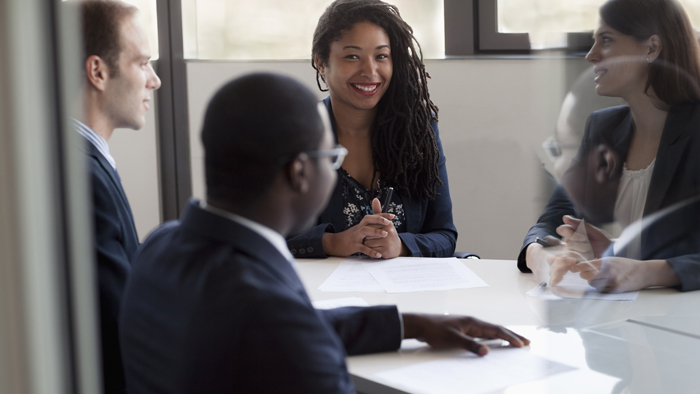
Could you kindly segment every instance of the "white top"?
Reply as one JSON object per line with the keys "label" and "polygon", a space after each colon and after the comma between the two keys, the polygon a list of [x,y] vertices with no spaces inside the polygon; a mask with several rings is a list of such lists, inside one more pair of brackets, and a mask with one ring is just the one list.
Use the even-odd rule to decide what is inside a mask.
{"label": "white top", "polygon": [[98,151],[103,155],[112,167],[116,170],[116,163],[113,157],[111,156],[107,142],[98,134],[88,126],[81,122],[75,119],[72,119],[75,130],[93,144]]}
{"label": "white top", "polygon": [[615,222],[619,224],[622,229],[630,224],[641,218],[643,214],[653,171],[655,164],[655,158],[646,169],[632,171],[627,169],[625,162],[617,194],[617,198],[614,211]]}

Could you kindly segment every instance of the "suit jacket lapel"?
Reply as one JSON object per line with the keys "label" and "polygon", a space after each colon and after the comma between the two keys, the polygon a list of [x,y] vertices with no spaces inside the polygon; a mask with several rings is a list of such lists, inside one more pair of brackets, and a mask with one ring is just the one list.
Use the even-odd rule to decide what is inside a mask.
{"label": "suit jacket lapel", "polygon": [[624,163],[628,154],[632,138],[634,132],[633,123],[631,112],[628,112],[621,122],[619,124],[611,135],[611,140],[606,142],[610,143],[615,151],[620,154],[620,158]]}
{"label": "suit jacket lapel", "polygon": [[96,159],[103,171],[108,176],[112,183],[129,216],[130,222],[132,229],[133,235],[136,240],[136,245],[138,245],[137,233],[131,208],[120,181],[117,177],[115,170],[107,160],[90,141],[83,137],[83,143],[80,149],[84,151],[88,155]]}
{"label": "suit jacket lapel", "polygon": [[[97,149],[90,141],[84,138],[85,144],[87,148],[87,153],[96,159],[102,168],[103,171],[107,174],[114,186],[116,190],[118,190],[120,198],[125,206],[129,207],[129,203],[122,186],[120,181],[117,177],[115,170],[107,160]],[[130,207],[128,212],[131,213]]]}
{"label": "suit jacket lapel", "polygon": [[682,153],[687,145],[686,141],[689,137],[689,133],[688,126],[693,115],[694,106],[690,105],[685,105],[672,108],[668,115],[667,119],[657,153],[655,166],[652,175],[644,211],[644,215],[654,212],[660,209],[665,195],[666,195],[672,180],[680,161],[683,156]]}
{"label": "suit jacket lapel", "polygon": [[301,295],[310,303],[302,283],[291,264],[270,242],[254,231],[236,222],[202,209],[197,201],[191,200],[181,220],[182,226],[190,230],[201,234],[211,239],[231,245],[239,251],[252,257],[268,267],[270,272],[289,287],[294,292]]}

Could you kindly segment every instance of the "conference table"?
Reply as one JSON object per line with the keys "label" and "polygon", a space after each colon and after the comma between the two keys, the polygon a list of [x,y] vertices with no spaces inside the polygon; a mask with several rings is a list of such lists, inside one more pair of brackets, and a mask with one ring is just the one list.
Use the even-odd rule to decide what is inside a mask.
{"label": "conference table", "polygon": [[348,357],[348,367],[357,389],[361,393],[571,393],[700,393],[700,291],[681,293],[674,289],[660,288],[642,290],[634,301],[615,301],[580,298],[547,299],[525,294],[538,285],[533,275],[519,273],[515,261],[466,259],[458,260],[485,281],[488,286],[464,289],[402,293],[352,292],[325,292],[317,289],[341,263],[341,257],[319,260],[297,259],[297,270],[313,302],[348,297],[361,297],[368,305],[397,305],[400,311],[449,315],[465,315],[505,326],[532,340],[531,345],[521,350],[497,343],[482,360],[462,350],[435,350],[416,340],[404,340],[400,351]]}

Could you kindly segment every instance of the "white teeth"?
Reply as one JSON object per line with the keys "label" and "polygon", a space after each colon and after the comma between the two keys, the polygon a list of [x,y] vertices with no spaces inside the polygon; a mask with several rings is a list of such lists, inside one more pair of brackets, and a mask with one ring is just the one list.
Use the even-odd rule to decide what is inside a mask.
{"label": "white teeth", "polygon": [[378,85],[372,85],[368,86],[353,84],[354,87],[365,92],[370,92],[376,90],[376,89]]}

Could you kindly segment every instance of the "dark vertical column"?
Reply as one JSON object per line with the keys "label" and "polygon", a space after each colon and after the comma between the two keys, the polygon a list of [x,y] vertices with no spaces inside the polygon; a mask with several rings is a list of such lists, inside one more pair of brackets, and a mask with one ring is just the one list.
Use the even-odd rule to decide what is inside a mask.
{"label": "dark vertical column", "polygon": [[156,71],[161,79],[162,87],[156,92],[157,100],[157,129],[159,153],[160,187],[161,195],[162,221],[177,219],[192,193],[191,180],[189,138],[189,129],[186,74],[183,43],[182,8],[180,0],[157,0],[157,11],[159,50],[159,59],[156,65]]}
{"label": "dark vertical column", "polygon": [[444,0],[445,41],[445,54],[447,57],[452,56],[464,56],[475,54],[474,13],[474,0]]}

